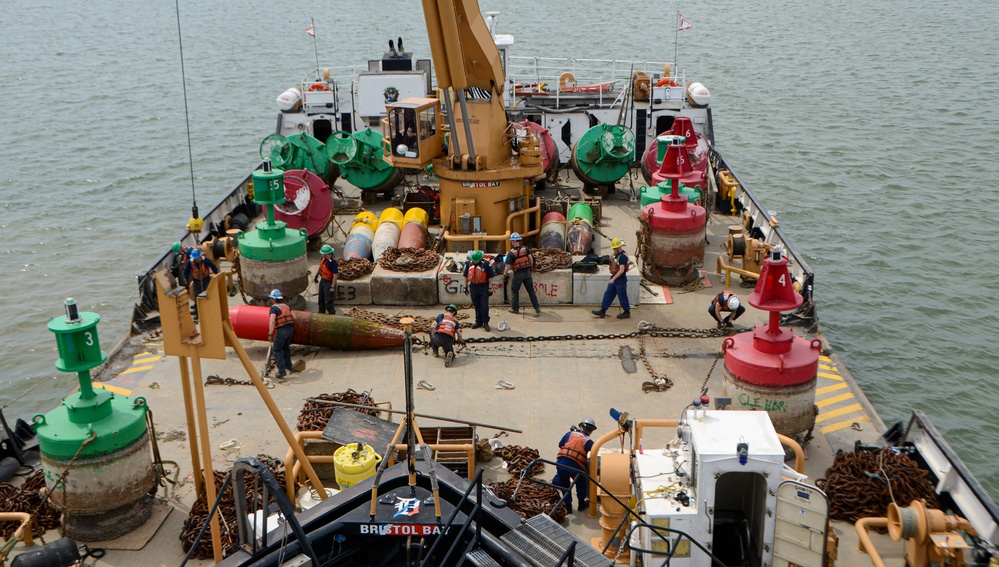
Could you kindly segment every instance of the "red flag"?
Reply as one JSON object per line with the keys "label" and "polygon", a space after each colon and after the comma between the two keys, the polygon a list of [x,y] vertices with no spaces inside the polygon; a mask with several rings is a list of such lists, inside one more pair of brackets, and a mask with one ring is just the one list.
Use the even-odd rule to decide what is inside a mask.
{"label": "red flag", "polygon": [[314,23],[304,30],[307,34],[313,37],[315,37],[314,27]]}
{"label": "red flag", "polygon": [[680,31],[692,28],[692,26],[682,15],[678,13],[679,21],[678,31]]}

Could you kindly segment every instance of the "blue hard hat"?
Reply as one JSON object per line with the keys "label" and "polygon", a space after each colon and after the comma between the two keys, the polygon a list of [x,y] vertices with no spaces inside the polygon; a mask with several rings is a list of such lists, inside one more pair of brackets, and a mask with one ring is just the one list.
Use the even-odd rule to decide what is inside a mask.
{"label": "blue hard hat", "polygon": [[271,299],[278,300],[282,300],[283,296],[280,290],[276,289],[273,289],[269,296]]}
{"label": "blue hard hat", "polygon": [[510,240],[513,241],[521,241],[522,239],[518,232],[513,232],[510,236]]}
{"label": "blue hard hat", "polygon": [[191,260],[200,259],[204,257],[203,253],[199,250],[195,249],[190,252],[190,256]]}

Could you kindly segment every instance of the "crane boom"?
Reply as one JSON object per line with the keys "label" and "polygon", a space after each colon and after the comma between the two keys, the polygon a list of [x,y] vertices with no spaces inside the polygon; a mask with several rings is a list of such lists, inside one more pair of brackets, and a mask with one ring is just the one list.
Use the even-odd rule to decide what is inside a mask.
{"label": "crane boom", "polygon": [[505,76],[498,50],[481,14],[476,0],[422,0],[432,56],[435,64],[439,88],[463,90],[470,88],[479,88],[501,98]]}

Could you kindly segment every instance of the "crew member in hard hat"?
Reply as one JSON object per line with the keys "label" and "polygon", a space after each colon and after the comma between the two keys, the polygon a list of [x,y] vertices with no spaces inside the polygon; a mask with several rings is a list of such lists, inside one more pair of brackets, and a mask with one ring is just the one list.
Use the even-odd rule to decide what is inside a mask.
{"label": "crew member in hard hat", "polygon": [[272,350],[278,370],[277,378],[284,378],[291,367],[291,353],[290,346],[294,328],[291,308],[283,300],[283,296],[280,290],[275,289],[270,293],[269,328],[268,338],[272,341]]}
{"label": "crew member in hard hat", "polygon": [[443,348],[445,355],[445,366],[450,367],[453,361],[455,353],[453,349],[454,339],[461,340],[461,334],[460,325],[456,317],[457,313],[457,308],[454,304],[450,304],[445,309],[444,313],[438,315],[436,319],[431,325],[431,345],[434,358],[439,356],[439,349]]}
{"label": "crew member in hard hat", "polygon": [[[729,290],[724,290],[715,296],[708,310],[717,323],[717,328],[732,327],[732,322],[738,319],[746,310],[745,306],[741,305],[739,298]],[[721,317],[721,312],[729,312],[730,314],[723,319]]]}
{"label": "crew member in hard hat", "polygon": [[[218,274],[219,270],[215,263],[204,256],[200,250],[195,248],[189,252],[189,259],[185,268],[185,278],[190,282],[192,299],[206,291],[210,280],[211,274]],[[195,299],[194,306],[191,311],[197,317],[197,301]]]}
{"label": "crew member in hard hat", "polygon": [[171,256],[168,264],[171,275],[175,278],[177,285],[181,287],[187,287],[188,281],[185,273],[188,261],[188,256],[193,249],[191,247],[185,246],[179,241],[173,243],[171,250]]}
{"label": "crew member in hard hat", "polygon": [[469,260],[464,269],[465,281],[475,313],[475,322],[471,325],[471,329],[484,328],[486,332],[491,330],[489,323],[489,302],[491,279],[496,275],[490,264],[484,260],[484,253],[480,250],[474,250],[468,256]]}
{"label": "crew member in hard hat", "polygon": [[535,290],[532,275],[534,264],[534,258],[529,248],[521,245],[522,239],[518,232],[513,232],[510,237],[511,249],[505,259],[505,263],[509,269],[513,271],[511,290],[511,308],[508,310],[512,313],[519,314],[519,293],[521,285],[525,287],[536,314],[540,315],[541,311]]}
{"label": "crew member in hard hat", "polygon": [[[585,418],[577,426],[573,426],[562,438],[559,443],[559,450],[556,461],[556,474],[551,483],[556,486],[564,488],[562,502],[569,512],[572,508],[572,496],[569,487],[580,471],[588,471],[587,462],[593,443],[589,436],[598,428],[592,418]],[[575,489],[578,502],[577,510],[582,511],[588,507],[588,480],[586,476],[580,475]]]}
{"label": "crew member in hard hat", "polygon": [[318,313],[323,313],[336,314],[334,300],[336,285],[338,278],[338,263],[334,255],[334,250],[332,246],[325,244],[320,248],[321,258],[318,272],[314,278],[314,283],[319,283]]}
{"label": "crew member in hard hat", "polygon": [[616,295],[623,311],[617,315],[617,319],[626,319],[630,317],[630,305],[627,293],[627,274],[632,263],[623,249],[624,241],[619,238],[613,238],[611,241],[612,253],[610,264],[610,271],[611,275],[601,303],[601,308],[591,312],[597,317],[604,318],[608,309],[614,301]]}

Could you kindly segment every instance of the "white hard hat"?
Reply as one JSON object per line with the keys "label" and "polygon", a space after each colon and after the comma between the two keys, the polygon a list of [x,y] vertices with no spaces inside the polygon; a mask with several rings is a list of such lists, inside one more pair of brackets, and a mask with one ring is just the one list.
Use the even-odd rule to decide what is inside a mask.
{"label": "white hard hat", "polygon": [[739,299],[735,295],[731,295],[727,301],[727,306],[730,311],[735,311],[740,307],[740,303]]}
{"label": "white hard hat", "polygon": [[593,418],[587,417],[582,420],[579,425],[584,428],[588,429],[591,431],[598,429]]}
{"label": "white hard hat", "polygon": [[274,289],[269,295],[270,298],[276,300],[282,300],[283,298],[281,291],[277,289]]}

